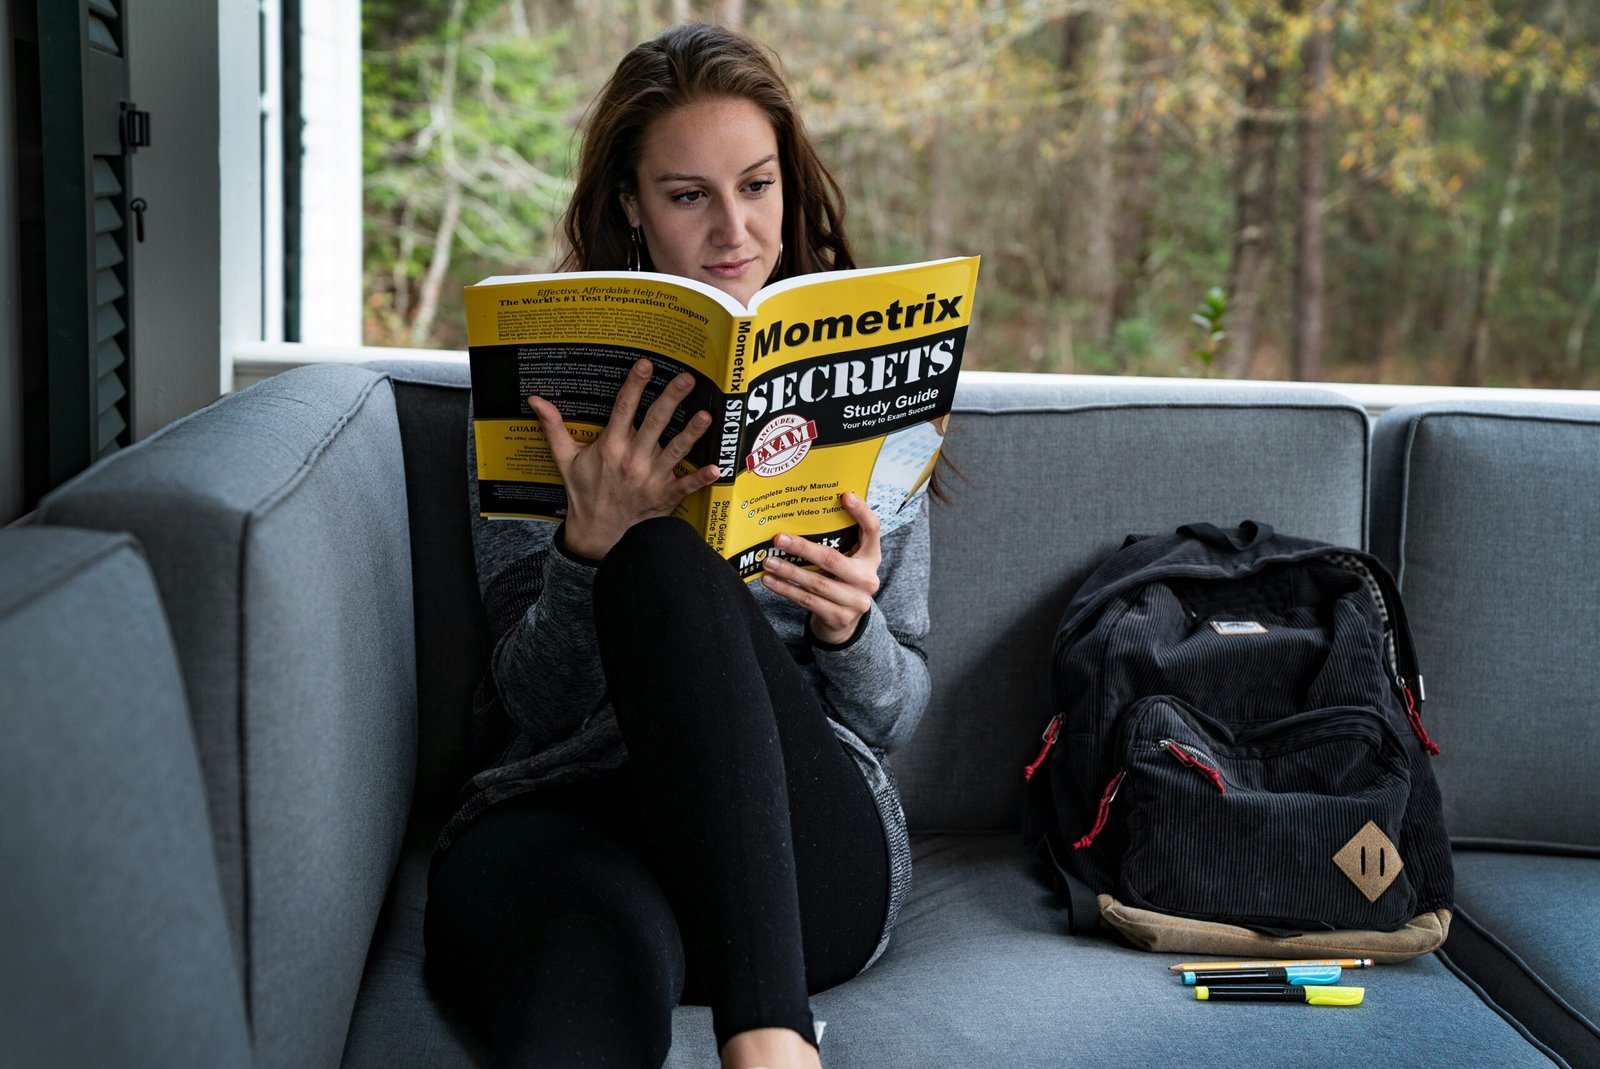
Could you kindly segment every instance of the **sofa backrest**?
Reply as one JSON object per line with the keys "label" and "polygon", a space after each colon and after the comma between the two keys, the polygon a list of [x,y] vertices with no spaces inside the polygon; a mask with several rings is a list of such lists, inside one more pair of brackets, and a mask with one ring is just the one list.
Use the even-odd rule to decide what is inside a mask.
{"label": "sofa backrest", "polygon": [[1038,753],[1041,731],[1052,715],[1048,651],[1071,593],[1129,533],[1166,533],[1185,523],[1204,521],[1230,526],[1246,518],[1269,523],[1280,532],[1360,547],[1365,536],[1368,421],[1363,408],[1331,392],[1215,383],[1175,384],[1134,380],[1090,384],[1052,376],[963,373],[945,450],[963,477],[945,479],[950,502],[933,507],[932,637],[927,650],[935,687],[929,710],[912,740],[894,760],[913,829],[988,830],[1019,827],[1024,766]]}
{"label": "sofa backrest", "polygon": [[41,523],[131,531],[147,553],[172,628],[198,744],[226,911],[244,987],[258,1067],[332,1065],[339,1060],[372,933],[404,835],[415,761],[416,712],[411,580],[406,495],[393,393],[386,378],[353,366],[299,368],[222,399],[101,462],[50,495],[39,508]]}
{"label": "sofa backrest", "polygon": [[[911,743],[895,759],[909,819],[915,828],[1006,829],[1018,827],[1022,765],[1032,758],[1039,731],[1051,716],[1047,654],[1054,628],[1072,590],[1127,533],[1170,530],[1186,522],[1260,519],[1287,533],[1361,546],[1365,534],[1368,424],[1364,409],[1329,391],[1129,381],[1096,385],[1046,376],[963,373],[946,452],[963,476],[942,475],[950,500],[933,506],[932,642],[933,702]],[[394,376],[408,458],[421,453],[436,472],[413,486],[413,529],[420,607],[425,572],[431,585],[429,620],[418,614],[419,691],[441,695],[441,703],[422,707],[421,745],[440,759],[423,767],[417,794],[439,799],[445,812],[461,779],[464,724],[460,712],[485,662],[447,641],[482,634],[465,503],[468,370],[462,365],[392,361],[367,365]]]}
{"label": "sofa backrest", "polygon": [[129,536],[64,529],[0,530],[0,645],[5,667],[0,693],[0,1040],[0,1065],[168,1069],[248,1066],[251,1060],[242,989],[223,906],[198,760],[170,632],[145,560]]}
{"label": "sofa backrest", "polygon": [[468,496],[468,459],[467,446],[470,382],[466,365],[388,359],[364,365],[391,377],[401,429],[410,513],[417,652],[418,724],[418,769],[414,809],[421,830],[438,829],[451,813],[466,775],[468,716],[472,696],[487,666],[490,638],[477,584]]}
{"label": "sofa backrest", "polygon": [[1435,763],[1451,837],[1458,843],[1600,854],[1600,778],[1594,774],[1600,695],[1600,565],[1595,559],[1596,532],[1600,530],[1600,406],[1456,402],[1404,406],[1385,413],[1375,426],[1373,547],[1400,581],[1419,653],[1427,699],[1421,711],[1441,751]]}

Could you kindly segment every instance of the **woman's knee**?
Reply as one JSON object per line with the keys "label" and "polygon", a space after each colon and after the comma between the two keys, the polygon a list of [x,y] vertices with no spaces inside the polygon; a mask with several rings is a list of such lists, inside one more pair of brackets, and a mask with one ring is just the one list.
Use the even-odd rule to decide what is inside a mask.
{"label": "woman's knee", "polygon": [[602,564],[602,570],[654,569],[663,559],[693,556],[709,548],[687,522],[672,516],[662,516],[642,521],[629,528],[607,554]]}
{"label": "woman's knee", "polygon": [[598,567],[593,594],[596,631],[607,672],[643,658],[637,669],[649,673],[653,656],[678,656],[670,643],[662,644],[663,634],[693,637],[701,647],[730,651],[749,641],[752,629],[763,624],[755,604],[729,564],[721,558],[683,521],[671,517],[648,520],[629,529]]}
{"label": "woman's knee", "polygon": [[538,803],[515,800],[491,808],[455,844],[433,873],[423,925],[430,978],[458,979],[475,975],[515,972],[557,932],[603,931],[621,956],[633,958],[676,993],[683,981],[681,940],[670,904],[641,856],[599,816],[574,810],[540,808]]}
{"label": "woman's knee", "polygon": [[611,593],[617,593],[629,600],[656,597],[671,599],[683,590],[704,589],[709,584],[725,578],[730,569],[699,536],[689,524],[675,517],[658,517],[633,525],[609,552],[598,568],[595,587],[597,605]]}

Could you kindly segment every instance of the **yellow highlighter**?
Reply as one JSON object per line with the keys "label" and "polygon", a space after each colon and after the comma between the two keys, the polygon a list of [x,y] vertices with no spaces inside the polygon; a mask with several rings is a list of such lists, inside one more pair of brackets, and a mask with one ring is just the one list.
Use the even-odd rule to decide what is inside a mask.
{"label": "yellow highlighter", "polygon": [[1236,984],[1224,986],[1196,986],[1196,1000],[1207,1001],[1293,1002],[1300,1002],[1322,1006],[1358,1006],[1363,1002],[1365,988],[1357,986],[1303,986],[1288,984]]}

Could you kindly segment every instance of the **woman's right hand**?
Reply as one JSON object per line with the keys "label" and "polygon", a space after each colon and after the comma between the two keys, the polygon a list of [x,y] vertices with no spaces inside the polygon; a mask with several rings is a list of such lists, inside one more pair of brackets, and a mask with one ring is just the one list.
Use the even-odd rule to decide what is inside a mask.
{"label": "woman's right hand", "polygon": [[716,481],[718,466],[710,464],[680,478],[673,470],[710,426],[712,416],[703,410],[695,414],[681,431],[662,446],[659,441],[671,418],[694,384],[688,372],[676,377],[649,408],[638,430],[633,427],[634,416],[653,371],[649,360],[641,359],[634,365],[618,393],[608,424],[590,445],[579,445],[572,437],[554,404],[534,395],[527,400],[540,422],[567,490],[568,508],[564,537],[568,550],[594,561],[603,558],[629,528],[642,520],[670,514],[684,497]]}

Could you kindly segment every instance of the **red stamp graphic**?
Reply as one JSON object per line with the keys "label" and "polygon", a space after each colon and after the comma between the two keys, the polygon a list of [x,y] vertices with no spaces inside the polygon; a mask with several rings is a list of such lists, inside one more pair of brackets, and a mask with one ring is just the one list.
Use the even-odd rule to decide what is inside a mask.
{"label": "red stamp graphic", "polygon": [[785,413],[776,417],[763,428],[753,445],[752,451],[746,459],[747,469],[762,477],[776,476],[792,468],[805,457],[817,435],[816,423],[793,413]]}

